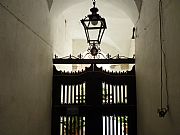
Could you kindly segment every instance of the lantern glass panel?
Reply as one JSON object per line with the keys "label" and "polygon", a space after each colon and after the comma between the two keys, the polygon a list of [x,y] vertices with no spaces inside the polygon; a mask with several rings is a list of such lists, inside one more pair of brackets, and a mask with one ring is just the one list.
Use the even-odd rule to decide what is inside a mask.
{"label": "lantern glass panel", "polygon": [[101,42],[102,37],[104,33],[105,29],[101,29],[99,32],[99,34],[98,41]]}
{"label": "lantern glass panel", "polygon": [[85,27],[88,28],[90,24],[90,21],[88,20],[84,20]]}
{"label": "lantern glass panel", "polygon": [[98,40],[99,33],[99,29],[90,29],[88,31],[89,33],[89,37],[90,41],[93,41],[91,42],[96,41]]}
{"label": "lantern glass panel", "polygon": [[93,15],[89,15],[89,16],[82,20],[81,21],[82,25],[83,24],[85,32],[87,38],[87,42],[90,44],[100,44],[101,42],[102,37],[105,29],[106,29],[106,24],[105,19],[100,17],[101,16],[95,15],[97,16],[94,16],[98,18],[93,18]]}

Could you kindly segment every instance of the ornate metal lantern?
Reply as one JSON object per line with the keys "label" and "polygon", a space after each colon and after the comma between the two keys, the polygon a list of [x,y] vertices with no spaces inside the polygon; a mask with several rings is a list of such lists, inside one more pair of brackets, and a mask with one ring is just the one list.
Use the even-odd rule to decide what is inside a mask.
{"label": "ornate metal lantern", "polygon": [[98,14],[96,13],[99,11],[98,8],[95,7],[95,1],[93,1],[93,8],[90,9],[90,10],[92,14],[90,14],[83,19],[82,18],[81,22],[84,28],[88,44],[92,46],[93,44],[97,45],[95,44],[100,44],[101,42],[102,37],[106,28],[107,28],[106,26],[106,22],[104,18],[103,18]]}

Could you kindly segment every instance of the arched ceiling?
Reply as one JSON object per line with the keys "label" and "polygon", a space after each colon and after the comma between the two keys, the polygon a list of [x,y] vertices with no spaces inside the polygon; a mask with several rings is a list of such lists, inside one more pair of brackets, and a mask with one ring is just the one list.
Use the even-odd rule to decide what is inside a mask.
{"label": "arched ceiling", "polygon": [[[96,4],[99,10],[99,14],[106,19],[108,29],[106,30],[102,40],[103,40],[104,43],[109,45],[115,48],[115,49],[119,50],[120,54],[127,56],[129,53],[131,42],[132,31],[133,23],[135,23],[138,17],[138,11],[136,7],[135,2],[132,0],[96,0]],[[80,20],[90,13],[89,9],[92,7],[92,0],[54,0],[52,5],[51,12],[54,16],[57,19],[60,15],[64,15],[63,16],[67,22],[68,30],[69,32],[70,30],[70,37],[73,39],[81,39],[85,40],[85,34],[80,22]]]}
{"label": "arched ceiling", "polygon": [[[111,5],[112,5],[118,8],[119,9],[123,10],[131,19],[134,24],[137,21],[138,17],[138,10],[136,4],[134,0],[95,0],[98,2],[96,3],[101,3],[101,6],[108,5],[106,4]],[[92,4],[92,0],[53,0],[52,6],[51,8],[51,12],[56,16],[61,13],[68,8],[70,8],[72,6],[77,5],[75,4],[85,3],[86,7],[85,5],[84,9],[90,8]]]}

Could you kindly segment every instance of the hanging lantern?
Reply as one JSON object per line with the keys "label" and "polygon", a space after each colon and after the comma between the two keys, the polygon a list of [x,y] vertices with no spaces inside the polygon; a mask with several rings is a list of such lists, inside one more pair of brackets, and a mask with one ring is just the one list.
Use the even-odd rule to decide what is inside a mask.
{"label": "hanging lantern", "polygon": [[87,40],[87,43],[89,43],[89,45],[96,44],[101,44],[101,40],[103,36],[104,32],[107,27],[106,26],[106,22],[104,18],[103,18],[98,14],[96,13],[99,11],[98,8],[95,7],[95,0],[93,3],[93,8],[90,9],[91,13],[91,14],[86,17],[85,18],[81,20],[81,22],[84,28]]}

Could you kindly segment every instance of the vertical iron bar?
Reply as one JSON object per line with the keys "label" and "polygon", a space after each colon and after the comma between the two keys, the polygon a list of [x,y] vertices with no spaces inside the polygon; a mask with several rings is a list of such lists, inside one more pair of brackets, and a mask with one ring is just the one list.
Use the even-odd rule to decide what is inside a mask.
{"label": "vertical iron bar", "polygon": [[67,105],[69,102],[68,103],[69,99],[69,85],[67,85],[67,97],[66,95],[67,99]]}
{"label": "vertical iron bar", "polygon": [[110,105],[110,84],[108,84],[108,102]]}
{"label": "vertical iron bar", "polygon": [[123,102],[125,105],[125,84],[123,84]]}
{"label": "vertical iron bar", "polygon": [[124,126],[123,124],[124,128],[124,135],[126,135],[126,116],[124,114]]}
{"label": "vertical iron bar", "polygon": [[122,89],[122,85],[119,85],[119,102],[122,103],[122,91],[123,93]]}
{"label": "vertical iron bar", "polygon": [[81,118],[81,135],[83,135],[83,115]]}
{"label": "vertical iron bar", "polygon": [[72,135],[72,116],[70,116],[70,135]]}
{"label": "vertical iron bar", "polygon": [[63,104],[63,85],[61,83],[61,95],[60,100],[60,104]]}
{"label": "vertical iron bar", "polygon": [[74,104],[76,104],[76,85],[74,85]]}
{"label": "vertical iron bar", "polygon": [[84,93],[83,91],[84,87],[83,88],[84,84],[84,82],[81,87],[81,103],[83,103],[84,96],[83,92]]}
{"label": "vertical iron bar", "polygon": [[80,123],[80,118],[78,114],[77,121],[78,119],[77,125],[78,123],[78,135],[80,135],[79,131],[80,129],[80,125],[79,127]]}
{"label": "vertical iron bar", "polygon": [[65,91],[66,93],[65,89],[65,85],[63,85],[63,104],[65,104]]}
{"label": "vertical iron bar", "polygon": [[109,135],[111,135],[111,131],[110,120],[110,116],[107,117],[109,117],[108,120],[109,126],[108,124],[109,130]]}
{"label": "vertical iron bar", "polygon": [[68,116],[66,114],[66,135],[68,135]]}
{"label": "vertical iron bar", "polygon": [[118,99],[117,96],[118,98],[117,93],[117,85],[115,85],[115,89],[116,101],[115,103],[117,104],[118,101],[116,100]]}
{"label": "vertical iron bar", "polygon": [[72,93],[73,95],[73,85],[70,85],[71,89],[70,92],[71,90],[70,99],[70,104],[74,103],[73,102],[72,95],[73,97]]}
{"label": "vertical iron bar", "polygon": [[114,85],[110,85],[112,86],[112,104],[114,104]]}
{"label": "vertical iron bar", "polygon": [[57,93],[59,93],[58,98],[58,103],[61,104],[61,93],[62,89],[60,84],[59,92]]}
{"label": "vertical iron bar", "polygon": [[112,135],[112,116],[110,116],[110,135]]}
{"label": "vertical iron bar", "polygon": [[114,122],[115,118],[114,120],[114,114],[112,117],[112,135],[115,135],[114,131],[115,129]]}
{"label": "vertical iron bar", "polygon": [[78,104],[80,104],[80,84],[78,84]]}
{"label": "vertical iron bar", "polygon": [[118,116],[116,116],[116,135],[118,135],[118,127],[119,129],[118,124]]}
{"label": "vertical iron bar", "polygon": [[105,135],[107,135],[107,116],[105,116]]}
{"label": "vertical iron bar", "polygon": [[104,95],[105,105],[107,102],[107,95],[106,91],[107,93],[106,88],[106,82],[104,82],[104,88],[105,94]]}
{"label": "vertical iron bar", "polygon": [[74,122],[73,120],[74,126],[74,131],[73,129],[74,135],[76,135],[76,125],[77,127],[76,123],[77,124],[76,120],[77,116],[74,116]]}
{"label": "vertical iron bar", "polygon": [[102,101],[103,105],[105,102],[104,98],[105,94],[104,87],[104,83],[102,81]]}
{"label": "vertical iron bar", "polygon": [[120,116],[120,135],[122,135],[122,116]]}

